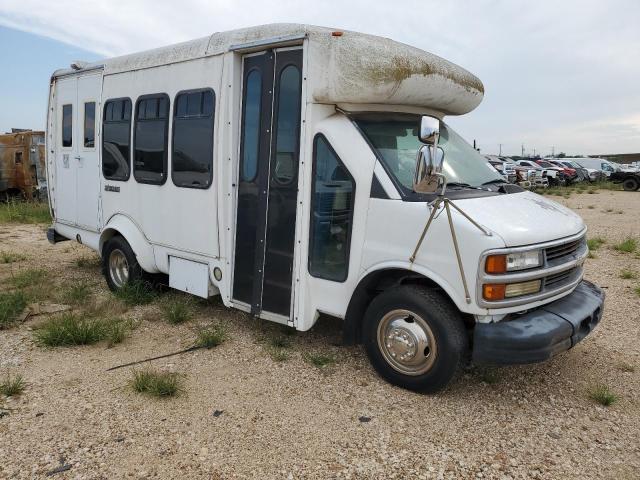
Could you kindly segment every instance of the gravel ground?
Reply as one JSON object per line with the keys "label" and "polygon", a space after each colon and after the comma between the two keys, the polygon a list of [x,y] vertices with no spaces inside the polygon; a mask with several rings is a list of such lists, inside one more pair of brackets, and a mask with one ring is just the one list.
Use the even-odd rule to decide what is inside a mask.
{"label": "gravel ground", "polygon": [[[577,210],[588,223],[591,235],[608,239],[586,266],[586,277],[607,289],[607,303],[603,320],[595,332],[572,350],[544,364],[494,369],[471,368],[444,393],[424,397],[386,384],[372,371],[361,347],[340,347],[340,322],[324,319],[310,332],[291,335],[291,357],[282,363],[272,360],[265,339],[277,334],[278,326],[256,322],[215,302],[197,306],[195,319],[176,327],[164,321],[157,304],[129,309],[125,314],[140,324],[124,342],[109,349],[103,344],[85,347],[44,349],[33,344],[33,329],[43,316],[33,317],[19,326],[0,332],[0,380],[6,373],[23,374],[28,386],[20,397],[0,398],[0,462],[0,478],[42,478],[61,465],[70,468],[52,478],[430,478],[567,479],[604,478],[631,479],[640,477],[640,297],[634,291],[640,281],[619,279],[620,270],[627,267],[640,273],[640,256],[615,252],[609,246],[629,235],[640,236],[640,193],[600,191],[596,194],[575,194],[559,201]],[[83,247],[70,243],[47,245],[42,226],[1,226],[0,250],[26,253],[26,261],[0,265],[0,291],[9,289],[7,280],[17,271],[40,266],[50,272],[45,288],[52,291],[80,278],[91,284],[93,301],[111,298],[96,266],[80,268],[76,259],[91,254]],[[130,368],[106,372],[107,367],[188,347],[193,343],[196,327],[211,322],[227,324],[231,338],[220,346],[152,362],[153,367],[183,374],[184,393],[176,398],[159,400],[135,393],[128,387]],[[589,399],[589,390],[600,383],[609,386],[620,398],[606,408]],[[338,362],[322,370],[303,359],[306,351],[334,355]]]}

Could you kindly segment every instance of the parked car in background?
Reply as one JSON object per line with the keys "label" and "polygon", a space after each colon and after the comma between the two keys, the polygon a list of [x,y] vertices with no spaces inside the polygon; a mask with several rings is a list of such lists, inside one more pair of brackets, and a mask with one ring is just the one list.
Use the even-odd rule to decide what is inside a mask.
{"label": "parked car in background", "polygon": [[535,161],[538,165],[546,169],[547,173],[547,177],[549,180],[550,185],[566,185],[566,179],[563,168],[553,164],[543,159],[540,159]]}
{"label": "parked car in background", "polygon": [[583,167],[576,162],[571,160],[558,160],[558,162],[566,167],[576,169],[577,176],[576,181],[589,181],[589,174],[586,168]]}
{"label": "parked car in background", "polygon": [[613,163],[607,160],[602,158],[597,158],[585,157],[583,158],[575,158],[574,161],[584,168],[591,169],[601,172],[608,178],[617,169]]}
{"label": "parked car in background", "polygon": [[552,164],[557,166],[557,167],[561,168],[565,176],[565,184],[568,185],[578,180],[578,176],[577,171],[572,167],[567,166],[562,163],[557,159],[548,159],[547,161]]}
{"label": "parked car in background", "polygon": [[549,185],[549,181],[547,177],[547,171],[532,160],[519,160],[515,163],[521,167],[525,167],[533,171],[535,175],[533,181],[533,182],[536,187],[547,188]]}
{"label": "parked car in background", "polygon": [[639,172],[640,170],[639,166],[628,164],[622,164],[615,162],[610,161],[610,162],[613,166],[618,168],[623,172]]}
{"label": "parked car in background", "polygon": [[515,164],[506,160],[506,158],[494,155],[486,155],[485,157],[489,163],[491,165],[510,183],[517,183],[517,178]]}

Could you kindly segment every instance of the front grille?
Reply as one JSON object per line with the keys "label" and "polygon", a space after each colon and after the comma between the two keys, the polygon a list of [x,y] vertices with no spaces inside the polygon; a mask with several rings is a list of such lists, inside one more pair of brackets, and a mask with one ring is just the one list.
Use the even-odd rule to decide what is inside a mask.
{"label": "front grille", "polygon": [[544,288],[555,288],[560,286],[564,284],[569,282],[566,281],[572,279],[574,275],[577,271],[577,267],[569,270],[565,271],[545,277]]}
{"label": "front grille", "polygon": [[574,255],[581,247],[585,243],[585,239],[583,236],[582,238],[566,243],[549,247],[545,249],[546,257],[547,261],[549,261],[572,255]]}

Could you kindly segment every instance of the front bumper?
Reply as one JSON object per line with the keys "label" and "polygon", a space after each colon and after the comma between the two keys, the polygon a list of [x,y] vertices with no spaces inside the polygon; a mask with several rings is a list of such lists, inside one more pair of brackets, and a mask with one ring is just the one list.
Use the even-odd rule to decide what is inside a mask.
{"label": "front bumper", "polygon": [[496,323],[478,324],[474,327],[472,358],[476,364],[521,364],[541,362],[549,359],[553,356],[572,347],[588,335],[600,321],[603,311],[605,294],[601,289],[590,282],[582,281],[570,295],[518,316],[514,319]]}

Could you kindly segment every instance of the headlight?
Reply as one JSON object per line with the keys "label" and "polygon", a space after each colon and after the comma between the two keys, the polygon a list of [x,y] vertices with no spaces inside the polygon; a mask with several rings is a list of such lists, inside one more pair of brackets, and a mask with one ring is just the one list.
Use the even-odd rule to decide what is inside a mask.
{"label": "headlight", "polygon": [[491,255],[487,257],[485,265],[485,272],[493,274],[497,274],[528,269],[538,267],[542,265],[542,256],[540,250],[528,250],[530,251],[515,252],[507,254]]}
{"label": "headlight", "polygon": [[508,284],[487,284],[483,285],[483,299],[490,301],[498,301],[514,297],[533,294],[539,292],[541,288],[541,280],[540,279],[524,282]]}

